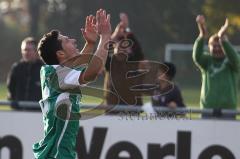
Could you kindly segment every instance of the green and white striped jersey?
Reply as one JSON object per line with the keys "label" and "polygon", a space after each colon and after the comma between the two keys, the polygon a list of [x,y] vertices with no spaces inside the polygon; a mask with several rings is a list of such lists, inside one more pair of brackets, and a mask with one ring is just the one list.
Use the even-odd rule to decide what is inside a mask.
{"label": "green and white striped jersey", "polygon": [[[79,128],[79,120],[69,120],[70,113],[80,113],[80,106],[81,94],[79,80],[78,80],[81,73],[84,69],[83,67],[77,69],[73,69],[66,67],[58,65],[44,65],[41,69],[40,74],[41,78],[42,100],[39,102],[42,110],[43,115],[44,131],[44,138],[39,142],[33,145],[33,149],[34,155],[36,159],[76,159],[75,145],[76,147],[76,138]],[[66,113],[67,114],[65,120],[57,116],[57,112],[58,108],[64,104],[68,110]]]}

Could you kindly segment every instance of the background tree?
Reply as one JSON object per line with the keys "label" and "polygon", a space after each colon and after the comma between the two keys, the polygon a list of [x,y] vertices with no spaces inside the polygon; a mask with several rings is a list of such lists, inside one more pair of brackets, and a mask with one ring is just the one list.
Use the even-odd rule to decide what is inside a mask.
{"label": "background tree", "polygon": [[30,18],[29,27],[30,25],[30,35],[34,37],[37,37],[39,32],[39,25],[40,13],[41,5],[45,2],[42,0],[28,0],[28,7]]}
{"label": "background tree", "polygon": [[[146,0],[87,0],[0,0],[0,30],[1,34],[0,41],[1,59],[6,59],[1,61],[1,67],[5,68],[0,70],[3,73],[1,81],[5,81],[7,72],[11,64],[20,58],[20,42],[23,37],[29,35],[35,36],[39,38],[45,33],[53,29],[58,29],[68,35],[80,40],[80,47],[83,42],[80,29],[84,25],[85,17],[90,14],[94,13],[98,8],[104,8],[111,13],[111,18],[113,29],[119,21],[119,12],[125,12],[129,15],[130,23],[130,27],[137,37],[141,44],[144,52],[147,58],[158,60],[162,60],[166,43],[193,43],[198,33],[195,21],[196,14],[204,14],[208,21],[209,32],[213,34],[223,24],[226,16],[230,19],[230,27],[229,32],[231,40],[235,44],[239,43],[240,34],[239,30],[240,22],[240,0],[186,0],[182,1],[176,0],[161,1],[157,0],[146,1]],[[10,5],[7,7],[1,2],[6,2]],[[7,9],[8,13],[4,13]]]}
{"label": "background tree", "polygon": [[205,1],[202,8],[204,14],[206,15],[208,27],[210,33],[216,33],[217,30],[219,30],[220,26],[224,24],[226,17],[230,18],[229,19],[230,25],[228,30],[228,34],[230,35],[231,40],[234,43],[239,45],[240,38],[240,34],[239,30],[240,26],[240,1],[238,0],[227,0],[229,1],[221,0],[205,0]]}

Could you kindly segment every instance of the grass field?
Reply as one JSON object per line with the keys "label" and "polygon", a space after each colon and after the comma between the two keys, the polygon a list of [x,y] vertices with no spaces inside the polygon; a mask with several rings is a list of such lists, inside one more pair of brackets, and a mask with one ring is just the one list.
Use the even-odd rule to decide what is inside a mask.
{"label": "grass field", "polygon": [[[181,93],[183,93],[183,97],[187,106],[194,107],[198,107],[199,99],[199,90],[195,89],[186,89]],[[102,101],[102,99],[90,96],[83,95],[82,103],[85,104],[100,104]],[[5,84],[0,84],[0,100],[6,100],[7,98],[7,89]],[[2,106],[1,105],[0,110],[12,110],[10,106]],[[150,102],[150,97],[144,97],[144,103],[149,102]],[[194,119],[199,118],[199,115],[195,114],[190,116],[192,117],[190,118]],[[86,110],[82,110],[83,112]]]}
{"label": "grass field", "polygon": [[[89,96],[83,96],[82,102],[88,104],[98,104],[98,103],[100,104],[102,100],[98,98]],[[5,84],[0,84],[0,100],[6,100],[7,98],[7,88]],[[0,109],[1,111],[1,107]]]}
{"label": "grass field", "polygon": [[[182,91],[184,100],[186,104],[187,105],[193,107],[198,107],[199,103],[199,100],[200,90],[189,88],[191,89],[183,89]],[[90,104],[94,104],[101,103],[101,99],[95,97],[87,96],[83,96],[83,98],[82,102],[85,103]],[[6,100],[7,98],[7,89],[5,84],[0,84],[0,100]],[[145,99],[144,97],[144,102],[149,102],[149,98],[147,96]]]}
{"label": "grass field", "polygon": [[[193,108],[199,108],[199,104],[200,88],[199,89],[193,88],[184,88],[183,90],[182,88],[182,93],[184,100],[185,104],[189,107]],[[102,102],[102,99],[94,97],[88,96],[83,96],[82,102],[86,104],[98,104]],[[6,100],[7,98],[7,89],[5,84],[0,84],[0,100]],[[149,97],[145,97],[144,100],[144,102],[149,102],[150,98]],[[239,94],[239,100],[240,98],[240,92]],[[238,106],[240,106],[239,104]]]}
{"label": "grass field", "polygon": [[0,84],[0,100],[6,99],[7,97],[7,90],[6,85],[2,84]]}

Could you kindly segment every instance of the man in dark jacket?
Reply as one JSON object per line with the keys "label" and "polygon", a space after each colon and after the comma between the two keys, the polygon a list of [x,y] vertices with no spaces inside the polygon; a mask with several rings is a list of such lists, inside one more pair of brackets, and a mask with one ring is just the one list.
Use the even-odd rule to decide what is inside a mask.
{"label": "man in dark jacket", "polygon": [[42,65],[42,63],[36,51],[37,46],[36,48],[37,43],[34,38],[30,37],[27,37],[22,41],[21,48],[22,59],[20,61],[13,64],[10,71],[7,79],[8,95],[8,99],[12,101],[37,101],[41,99],[40,77],[40,69]]}

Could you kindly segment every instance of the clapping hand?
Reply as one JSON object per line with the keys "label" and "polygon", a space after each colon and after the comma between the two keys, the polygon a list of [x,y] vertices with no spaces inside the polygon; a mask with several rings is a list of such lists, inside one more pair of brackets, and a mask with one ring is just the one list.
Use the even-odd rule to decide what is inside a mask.
{"label": "clapping hand", "polygon": [[218,32],[218,36],[221,40],[224,36],[225,34],[226,36],[226,32],[229,25],[228,19],[226,17],[225,23]]}
{"label": "clapping hand", "polygon": [[202,37],[206,37],[207,35],[207,30],[206,26],[205,17],[203,15],[199,15],[196,17],[196,21],[198,25],[199,31],[199,36]]}
{"label": "clapping hand", "polygon": [[102,9],[101,9],[97,11],[96,16],[96,32],[99,34],[100,38],[110,38],[112,30],[111,28],[110,19],[110,14],[106,14],[106,11]]}
{"label": "clapping hand", "polygon": [[94,44],[97,40],[98,36],[96,30],[96,18],[92,15],[86,17],[85,28],[83,28],[81,29],[82,33],[83,36],[86,42],[90,44],[92,43]]}

